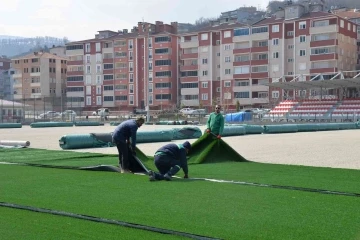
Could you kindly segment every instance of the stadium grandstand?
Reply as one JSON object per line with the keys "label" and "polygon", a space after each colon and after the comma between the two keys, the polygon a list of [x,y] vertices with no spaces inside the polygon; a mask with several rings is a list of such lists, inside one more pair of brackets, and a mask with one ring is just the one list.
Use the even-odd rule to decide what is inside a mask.
{"label": "stadium grandstand", "polygon": [[263,120],[280,121],[340,121],[358,121],[360,118],[360,70],[355,71],[348,71],[325,73],[314,75],[306,75],[284,76],[264,85],[270,86],[270,92],[273,90],[281,90],[280,100],[270,112],[263,116]]}

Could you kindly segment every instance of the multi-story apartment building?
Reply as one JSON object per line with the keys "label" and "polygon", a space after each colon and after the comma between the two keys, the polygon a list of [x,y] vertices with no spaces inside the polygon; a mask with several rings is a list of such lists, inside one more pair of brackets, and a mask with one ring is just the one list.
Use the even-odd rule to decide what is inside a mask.
{"label": "multi-story apartment building", "polygon": [[0,70],[6,70],[10,69],[11,61],[10,59],[6,58],[0,56]]}
{"label": "multi-story apartment building", "polygon": [[12,74],[10,73],[14,72],[10,70],[11,66],[11,60],[9,59],[0,57],[0,99],[2,99],[11,100],[12,98]]}
{"label": "multi-story apartment building", "polygon": [[358,54],[357,66],[357,70],[360,70],[360,9],[348,9],[344,8],[346,9],[341,9],[333,10],[332,12],[338,16],[346,19],[352,22],[357,24],[357,42],[358,50],[357,54]]}
{"label": "multi-story apartment building", "polygon": [[[280,89],[270,89],[263,85],[281,78],[291,80],[300,75],[304,76],[302,80],[309,80],[319,74],[329,79],[338,71],[354,70],[357,60],[356,31],[357,25],[332,13],[323,12],[322,4],[314,4],[305,6],[300,4],[290,4],[270,18],[265,18],[250,26],[234,23],[228,23],[213,26],[194,33],[182,34],[180,46],[181,58],[181,89],[182,101],[184,105],[195,106],[200,105],[207,106],[214,101],[223,105],[229,105],[232,109],[238,100],[241,106],[259,106],[272,105],[283,98],[284,91]],[[288,97],[293,97],[297,94],[310,94],[303,91],[288,91]]]}
{"label": "multi-story apartment building", "polygon": [[118,32],[108,31],[100,31],[94,39],[68,43],[66,47],[66,54],[69,58],[67,76],[67,89],[68,105],[77,103],[86,110],[91,110],[102,107],[106,107],[118,111],[132,111],[136,109],[146,109],[148,105],[150,110],[167,109],[176,107],[178,98],[178,48],[177,23],[165,24],[157,20],[155,24],[140,22],[129,33],[127,29]]}
{"label": "multi-story apartment building", "polygon": [[66,70],[67,59],[45,52],[35,52],[22,57],[12,59],[12,66],[15,71],[13,75],[14,83],[13,87],[14,89],[14,100],[21,100],[25,101],[33,99],[53,99],[45,105],[50,105],[54,103],[54,99],[60,97],[65,93],[66,79]]}

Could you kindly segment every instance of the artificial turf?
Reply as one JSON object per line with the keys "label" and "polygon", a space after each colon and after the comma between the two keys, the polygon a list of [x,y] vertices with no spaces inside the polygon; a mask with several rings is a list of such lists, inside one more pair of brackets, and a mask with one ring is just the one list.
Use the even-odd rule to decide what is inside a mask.
{"label": "artificial turf", "polygon": [[[74,170],[41,168],[24,166],[0,165],[0,188],[2,192],[0,201],[36,207],[45,208],[119,220],[162,228],[225,239],[357,239],[360,235],[360,199],[356,197],[340,196],[279,189],[262,188],[232,184],[215,183],[203,181],[181,180],[175,180],[171,182],[149,182],[146,176],[103,172],[78,171]],[[210,175],[214,174],[218,168],[216,163],[203,165],[194,165],[193,174],[204,174],[200,168],[204,167],[208,170],[214,165]],[[107,229],[110,240],[117,229]],[[237,166],[239,170],[245,163],[235,163],[226,170]],[[24,216],[24,220],[21,225],[33,220],[31,216]],[[143,239],[136,233],[130,233],[133,239]],[[6,221],[17,222],[15,217],[8,216]],[[84,229],[93,228],[92,224],[84,223]],[[354,185],[358,184],[355,180],[348,182]],[[11,235],[14,231],[1,231]],[[73,228],[67,236],[71,238],[71,232],[77,229]],[[0,213],[7,211],[0,208]],[[349,175],[356,176],[355,171]],[[270,179],[270,174],[266,177]]]}

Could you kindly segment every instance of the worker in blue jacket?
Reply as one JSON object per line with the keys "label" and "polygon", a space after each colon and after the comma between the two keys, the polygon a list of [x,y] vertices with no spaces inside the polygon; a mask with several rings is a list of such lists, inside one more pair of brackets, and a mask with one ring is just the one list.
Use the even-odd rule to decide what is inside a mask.
{"label": "worker in blue jacket", "polygon": [[151,171],[149,171],[149,181],[161,180],[165,180],[170,181],[173,175],[175,175],[182,167],[184,174],[184,178],[188,178],[188,168],[186,155],[187,155],[191,148],[191,144],[187,141],[182,144],[176,144],[172,143],[164,146],[157,150],[154,157],[154,161],[155,165],[159,171],[159,173]]}
{"label": "worker in blue jacket", "polygon": [[122,173],[126,173],[130,172],[129,167],[129,146],[131,150],[131,154],[136,155],[135,148],[136,150],[136,136],[138,128],[142,126],[145,122],[144,118],[140,117],[135,120],[131,119],[132,120],[127,120],[118,125],[114,131],[112,135],[112,140],[116,145],[118,150],[119,156],[119,165]]}

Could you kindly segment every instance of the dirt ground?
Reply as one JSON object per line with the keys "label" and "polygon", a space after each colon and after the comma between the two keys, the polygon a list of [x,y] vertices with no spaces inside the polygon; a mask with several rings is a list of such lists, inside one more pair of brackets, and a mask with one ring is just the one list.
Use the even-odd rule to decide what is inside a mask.
{"label": "dirt ground", "polygon": [[[344,130],[340,131],[313,132],[305,133],[273,134],[250,135],[231,137],[225,137],[222,139],[226,142],[248,160],[256,162],[298,165],[339,168],[356,169],[360,169],[360,151],[359,142],[360,130]],[[0,129],[0,140],[24,140],[32,142],[30,147],[46,149],[61,150],[59,144],[59,140],[63,135],[94,133],[105,133],[112,132],[115,127],[107,125],[106,126],[90,127],[71,127],[49,128],[31,128],[28,126],[18,129]],[[167,143],[154,143],[138,144],[138,146],[146,155],[153,155],[156,149]],[[74,150],[74,151],[85,152],[107,153],[116,154],[117,150],[115,146],[110,148],[101,148]],[[144,125],[138,131],[144,131],[158,129],[181,128],[181,126],[170,126]],[[206,126],[198,126],[203,131]],[[191,139],[190,142],[194,142],[197,139]],[[175,143],[184,141],[174,141]]]}

